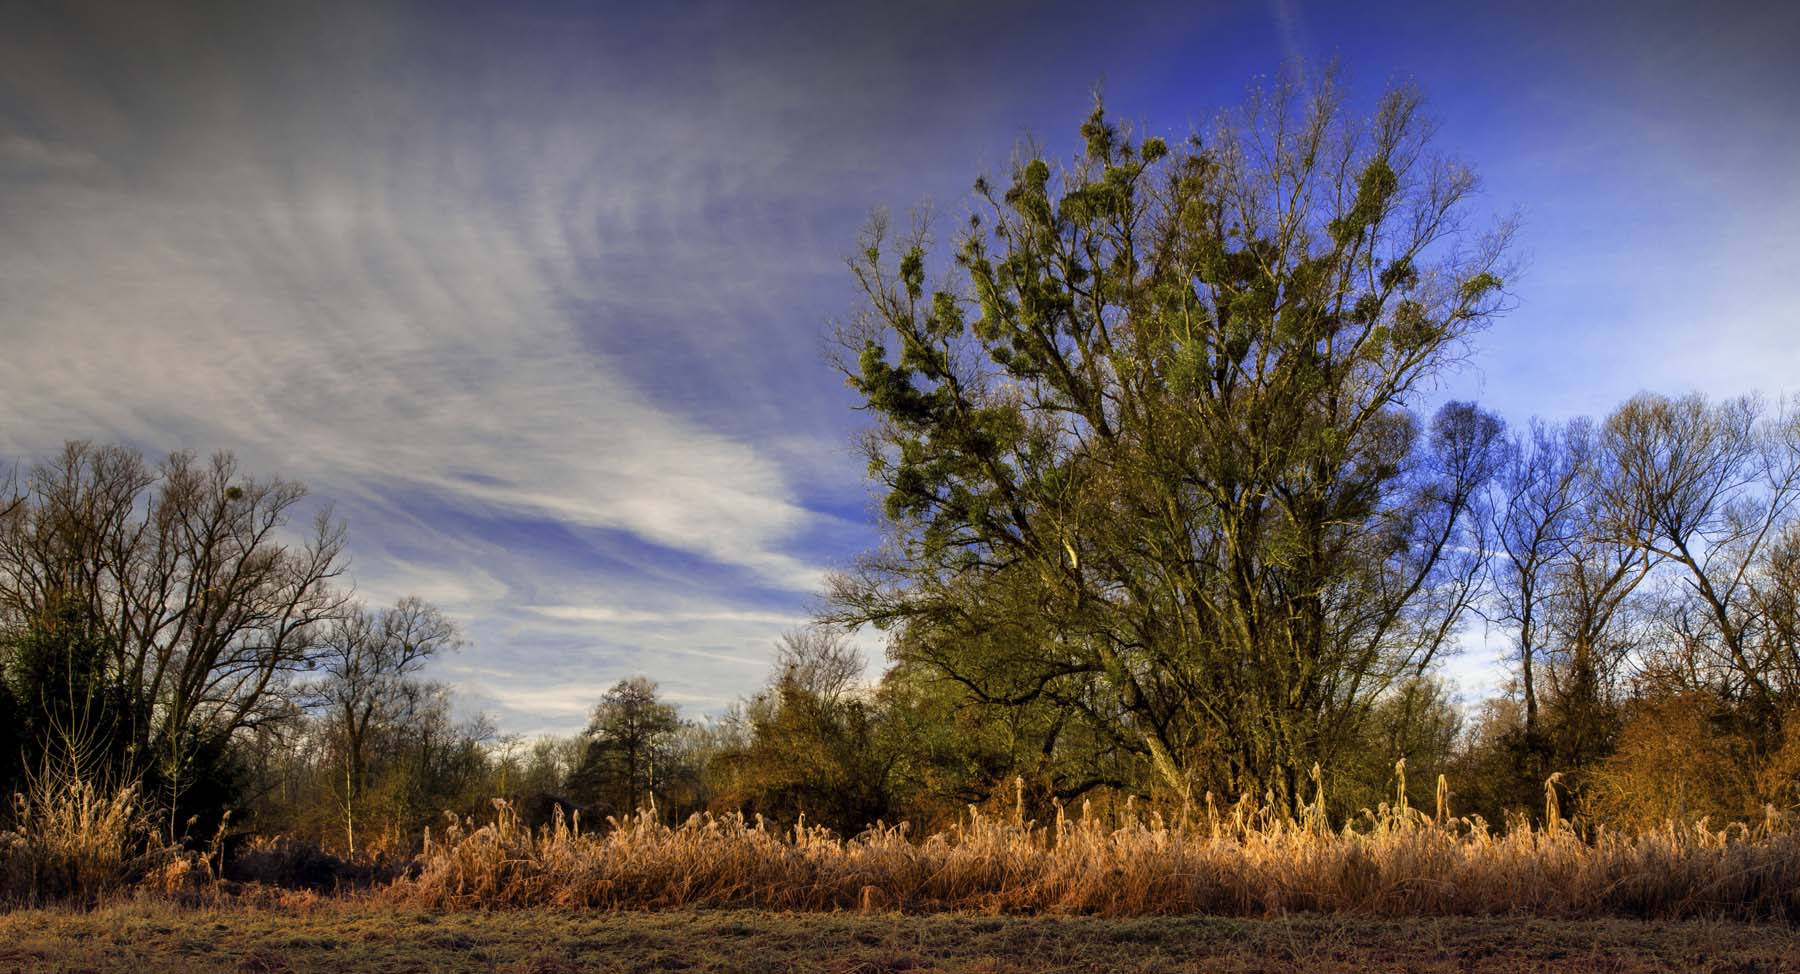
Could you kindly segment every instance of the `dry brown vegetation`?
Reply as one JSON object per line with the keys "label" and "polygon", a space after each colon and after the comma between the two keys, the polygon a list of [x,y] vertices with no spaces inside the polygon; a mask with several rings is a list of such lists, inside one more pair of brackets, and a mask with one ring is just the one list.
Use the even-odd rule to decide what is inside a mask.
{"label": "dry brown vegetation", "polygon": [[88,905],[120,892],[149,877],[169,877],[181,872],[188,860],[156,837],[156,829],[134,786],[109,791],[78,777],[45,773],[34,777],[28,790],[13,796],[12,819],[18,831],[0,832],[0,904],[65,900]]}
{"label": "dry brown vegetation", "polygon": [[[1504,915],[1562,918],[1710,919],[1788,923],[1800,918],[1800,833],[1773,808],[1758,825],[1673,824],[1636,832],[1584,826],[1561,817],[1554,780],[1546,786],[1545,826],[1519,816],[1498,830],[1476,816],[1450,816],[1446,789],[1430,815],[1405,803],[1403,782],[1395,800],[1334,828],[1316,803],[1296,818],[1245,798],[1236,804],[1096,813],[1086,806],[1041,823],[1027,818],[1022,799],[1009,816],[971,809],[953,828],[920,838],[904,826],[879,825],[849,839],[804,822],[788,830],[738,815],[697,815],[678,826],[665,825],[650,810],[595,830],[559,810],[550,824],[534,831],[505,800],[485,825],[451,815],[402,876],[385,883],[366,869],[361,882],[306,882],[307,850],[294,843],[251,843],[237,850],[238,863],[222,863],[218,845],[203,855],[161,843],[129,788],[108,797],[84,781],[49,782],[18,804],[21,832],[0,835],[0,904],[94,906],[134,890],[186,902],[262,901],[273,887],[369,888],[380,903],[433,910],[562,908],[616,910],[746,907],[783,911],[940,912],[1035,914],[1272,916],[1306,912],[1404,917]],[[249,885],[219,879],[234,872]]]}
{"label": "dry brown vegetation", "polygon": [[955,828],[917,840],[903,827],[877,827],[847,841],[820,827],[773,828],[738,816],[696,816],[680,826],[661,825],[652,811],[587,832],[570,816],[533,831],[505,801],[485,825],[456,819],[427,840],[410,877],[334,895],[274,888],[296,878],[307,851],[293,841],[252,844],[237,853],[264,875],[249,885],[220,880],[216,857],[167,847],[149,836],[134,795],[67,782],[22,804],[19,821],[33,831],[0,843],[0,870],[16,905],[42,904],[58,891],[62,906],[0,912],[0,972],[423,971],[939,971],[960,974],[1132,971],[1702,971],[1739,974],[1800,970],[1800,838],[1778,814],[1755,827],[1667,826],[1631,835],[1563,820],[1554,791],[1547,791],[1546,828],[1517,819],[1498,832],[1476,817],[1451,817],[1446,793],[1429,816],[1398,799],[1333,830],[1315,804],[1296,819],[1257,804],[1065,814],[1037,824],[1017,805],[1010,816],[971,811]]}
{"label": "dry brown vegetation", "polygon": [[1791,929],[1705,922],[1578,921],[1498,918],[1395,919],[1296,914],[1272,919],[1202,918],[987,917],[953,914],[907,915],[802,914],[739,910],[616,914],[572,911],[468,911],[445,915],[406,909],[377,909],[360,900],[320,900],[306,906],[184,909],[142,900],[84,914],[43,911],[0,915],[0,971],[160,974],[327,971],[343,974],[450,971],[510,974],[660,971],[837,974],[1043,974],[1047,972],[1229,974],[1289,972],[1406,971],[1424,974],[1476,971],[1517,972],[1768,974],[1800,970],[1800,939]]}
{"label": "dry brown vegetation", "polygon": [[1110,822],[1085,812],[1046,823],[986,816],[974,809],[953,829],[918,840],[901,827],[877,827],[847,841],[817,827],[776,830],[738,816],[697,816],[677,827],[664,826],[648,813],[592,833],[563,818],[534,833],[503,801],[485,826],[456,820],[421,853],[419,871],[382,892],[391,902],[441,909],[520,907],[627,909],[754,907],[779,910],[972,911],[992,914],[1069,913],[1115,916],[1189,914],[1260,916],[1309,911],[1397,916],[1519,914],[1550,917],[1718,918],[1791,921],[1800,917],[1800,839],[1777,814],[1756,827],[1667,826],[1634,834],[1582,829],[1559,817],[1552,797],[1547,828],[1518,820],[1500,831],[1482,821],[1385,805],[1336,830],[1311,814],[1292,820],[1243,801],[1232,807],[1127,813]]}

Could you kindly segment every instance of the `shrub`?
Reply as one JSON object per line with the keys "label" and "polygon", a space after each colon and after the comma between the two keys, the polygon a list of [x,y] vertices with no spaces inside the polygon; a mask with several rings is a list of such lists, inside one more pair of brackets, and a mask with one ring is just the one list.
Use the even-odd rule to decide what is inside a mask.
{"label": "shrub", "polygon": [[1616,750],[1591,770],[1590,812],[1619,828],[1649,829],[1664,821],[1729,821],[1749,817],[1762,810],[1755,778],[1756,763],[1751,740],[1736,731],[1716,697],[1697,693],[1651,698],[1633,702]]}
{"label": "shrub", "polygon": [[366,887],[376,882],[392,879],[398,872],[385,857],[378,860],[348,861],[303,838],[282,835],[252,837],[238,845],[222,866],[222,874],[229,880],[280,888],[330,892]]}

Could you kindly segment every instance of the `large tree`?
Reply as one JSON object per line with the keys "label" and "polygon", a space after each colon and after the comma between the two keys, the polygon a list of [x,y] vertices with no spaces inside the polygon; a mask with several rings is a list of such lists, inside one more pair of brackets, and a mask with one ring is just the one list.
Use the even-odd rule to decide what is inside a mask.
{"label": "large tree", "polygon": [[926,226],[900,240],[878,219],[851,265],[868,304],[849,332],[847,374],[875,421],[865,443],[889,529],[886,545],[833,585],[837,621],[889,626],[898,658],[941,674],[988,708],[1053,707],[1137,756],[1154,781],[1189,797],[1197,786],[1265,792],[1294,803],[1312,762],[1333,763],[1382,693],[1423,670],[1447,642],[1476,588],[1487,546],[1482,488],[1502,458],[1500,422],[1467,404],[1451,404],[1426,424],[1410,408],[1499,308],[1507,227],[1476,235],[1465,226],[1474,173],[1433,152],[1417,94],[1393,89],[1368,117],[1353,111],[1331,80],[1280,82],[1179,147],[1119,128],[1097,108],[1081,129],[1086,149],[1060,170],[1035,153],[1017,162],[1004,188],[977,181],[975,213],[953,246],[954,268],[939,262]]}
{"label": "large tree", "polygon": [[0,629],[20,634],[68,612],[92,628],[84,637],[105,648],[105,678],[119,693],[115,719],[127,741],[122,774],[152,780],[163,790],[174,826],[177,806],[234,734],[284,710],[273,706],[316,658],[318,626],[335,615],[343,600],[331,584],[341,570],[342,528],[321,510],[309,534],[290,536],[289,516],[306,494],[298,483],[248,477],[228,453],[203,462],[186,453],[173,454],[153,469],[133,450],[75,442],[28,474],[22,501],[0,518]]}

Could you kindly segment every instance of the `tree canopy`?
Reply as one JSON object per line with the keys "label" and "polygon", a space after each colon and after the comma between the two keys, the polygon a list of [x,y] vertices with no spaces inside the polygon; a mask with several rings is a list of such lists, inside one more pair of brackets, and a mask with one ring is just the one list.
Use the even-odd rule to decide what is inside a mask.
{"label": "tree canopy", "polygon": [[1473,405],[1451,402],[1427,421],[1411,404],[1502,307],[1508,226],[1469,230],[1472,170],[1431,150],[1432,126],[1411,89],[1389,90],[1371,116],[1357,116],[1330,78],[1277,83],[1179,146],[1117,126],[1099,106],[1080,128],[1085,150],[1061,168],[1034,154],[1018,160],[1003,188],[978,179],[975,211],[950,247],[938,248],[926,225],[900,238],[878,217],[851,265],[868,303],[847,333],[847,377],[875,421],[864,442],[888,528],[886,544],[833,584],[834,619],[889,627],[896,658],[929,669],[990,709],[1048,706],[1071,715],[1047,731],[1054,736],[1084,725],[1178,796],[1201,786],[1295,801],[1314,761],[1332,765],[1382,692],[1423,671],[1451,636],[1476,591],[1488,544],[1483,492],[1501,464],[1502,423]]}
{"label": "tree canopy", "polygon": [[665,751],[682,724],[676,708],[657,699],[655,682],[640,676],[622,680],[609,689],[594,709],[587,733],[588,744],[582,763],[571,778],[571,787],[577,797],[624,815],[633,813],[657,792]]}

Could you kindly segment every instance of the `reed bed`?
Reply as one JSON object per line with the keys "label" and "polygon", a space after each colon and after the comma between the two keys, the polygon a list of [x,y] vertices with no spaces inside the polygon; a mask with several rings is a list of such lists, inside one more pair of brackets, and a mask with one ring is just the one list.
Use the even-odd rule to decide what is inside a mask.
{"label": "reed bed", "polygon": [[970,911],[995,914],[1066,913],[1117,916],[1188,914],[1255,916],[1307,911],[1393,916],[1517,914],[1564,918],[1617,917],[1800,920],[1800,840],[1773,811],[1763,824],[1713,829],[1704,822],[1630,835],[1582,828],[1558,817],[1552,796],[1547,825],[1534,826],[1520,818],[1497,830],[1477,818],[1424,814],[1401,803],[1372,810],[1335,829],[1318,812],[1279,815],[1247,799],[1227,808],[1186,808],[1171,816],[1131,807],[1111,820],[1059,808],[1048,823],[974,810],[951,829],[915,840],[904,826],[878,825],[848,840],[803,823],[784,830],[738,815],[701,815],[668,827],[648,811],[592,832],[562,815],[535,832],[503,801],[485,825],[452,818],[438,836],[428,836],[415,873],[379,894],[396,902],[439,909],[538,907],[627,910],[697,907],[750,907],[779,910]]}

